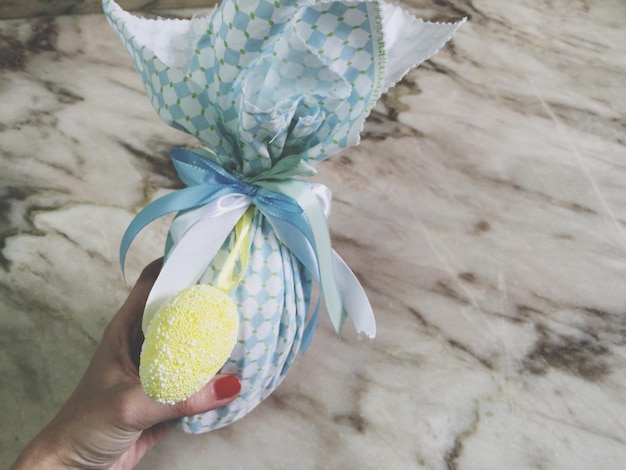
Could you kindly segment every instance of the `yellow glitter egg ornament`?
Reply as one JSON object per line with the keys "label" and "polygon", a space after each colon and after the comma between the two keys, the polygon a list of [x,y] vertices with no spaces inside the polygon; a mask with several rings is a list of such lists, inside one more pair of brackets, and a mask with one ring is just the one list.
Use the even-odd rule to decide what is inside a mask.
{"label": "yellow glitter egg ornament", "polygon": [[157,402],[171,404],[184,400],[204,387],[215,375],[229,358],[236,343],[239,329],[239,320],[236,305],[228,295],[219,289],[207,284],[199,284],[183,290],[176,294],[163,306],[157,312],[148,325],[141,353],[139,373],[142,386],[147,395]]}

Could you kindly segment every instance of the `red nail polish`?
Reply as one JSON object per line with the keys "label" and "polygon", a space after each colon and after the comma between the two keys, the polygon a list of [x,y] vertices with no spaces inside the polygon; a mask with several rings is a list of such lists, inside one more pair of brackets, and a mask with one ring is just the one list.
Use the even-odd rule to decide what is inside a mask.
{"label": "red nail polish", "polygon": [[231,375],[220,378],[214,382],[213,386],[214,396],[219,400],[230,398],[238,395],[241,389],[241,384],[239,380],[236,376]]}

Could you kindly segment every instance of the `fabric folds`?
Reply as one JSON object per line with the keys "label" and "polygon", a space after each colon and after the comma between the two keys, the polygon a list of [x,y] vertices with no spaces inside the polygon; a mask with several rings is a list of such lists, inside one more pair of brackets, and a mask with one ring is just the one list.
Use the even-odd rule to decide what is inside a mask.
{"label": "fabric folds", "polygon": [[[430,57],[446,43],[462,23],[426,23],[395,7],[379,1],[247,0],[225,0],[207,16],[188,20],[142,19],[123,11],[113,0],[103,0],[105,15],[127,49],[155,110],[165,123],[197,138],[201,147],[196,156],[213,161],[235,178],[252,185],[267,181],[280,192],[280,180],[311,176],[317,163],[358,142],[363,123],[378,98],[409,70]],[[225,426],[247,414],[280,384],[301,347],[308,345],[317,316],[308,315],[313,282],[319,280],[309,256],[293,252],[282,238],[289,229],[256,210],[250,232],[250,253],[242,280],[230,293],[240,312],[239,340],[222,372],[237,374],[242,382],[242,395],[227,407],[181,420],[186,432],[199,433]],[[195,207],[182,210],[173,223],[166,249],[166,258],[174,249],[192,256],[206,244],[202,231],[226,222],[214,202],[209,208]],[[373,316],[364,291],[345,263],[333,252],[332,262],[347,313],[359,331],[375,332]],[[232,232],[202,266],[195,259],[193,282],[214,283],[236,240]],[[316,193],[326,215],[330,204],[330,191],[322,187],[310,187],[311,194]],[[235,195],[226,201],[243,205],[236,214],[243,213],[250,202]],[[227,224],[235,224],[237,217],[232,215]],[[315,259],[318,247],[309,246]]]}

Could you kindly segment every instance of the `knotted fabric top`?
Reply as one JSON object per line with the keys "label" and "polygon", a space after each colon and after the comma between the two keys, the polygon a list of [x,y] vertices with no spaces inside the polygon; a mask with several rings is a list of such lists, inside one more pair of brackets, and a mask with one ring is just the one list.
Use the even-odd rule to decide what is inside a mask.
{"label": "knotted fabric top", "polygon": [[167,124],[194,136],[213,152],[212,159],[231,173],[251,177],[267,170],[283,158],[298,155],[304,163],[322,160],[358,142],[364,120],[381,94],[396,82],[410,69],[430,57],[452,36],[461,23],[449,24],[428,23],[414,18],[398,8],[376,1],[254,0],[224,0],[210,15],[189,20],[152,20],[135,17],[122,10],[113,0],[103,0],[106,16],[124,43],[159,115]]}

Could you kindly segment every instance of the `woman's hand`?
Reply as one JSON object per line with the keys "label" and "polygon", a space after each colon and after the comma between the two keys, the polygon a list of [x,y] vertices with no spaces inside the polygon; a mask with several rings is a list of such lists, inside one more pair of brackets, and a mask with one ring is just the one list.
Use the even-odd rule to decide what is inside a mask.
{"label": "woman's hand", "polygon": [[143,336],[141,328],[142,314],[148,294],[161,268],[161,260],[157,260],[145,268],[125,303],[107,327],[100,344],[88,368],[73,394],[55,417],[25,449],[13,466],[13,470],[42,468],[51,469],[64,468],[99,469],[131,469],[164,434],[168,427],[167,421],[184,416],[205,412],[228,404],[238,395],[241,385],[236,376],[218,375],[201,390],[184,401],[173,405],[162,405],[147,397],[141,387],[138,372],[138,365]]}

